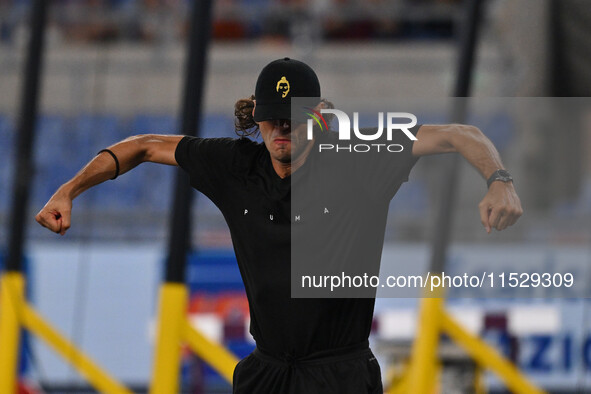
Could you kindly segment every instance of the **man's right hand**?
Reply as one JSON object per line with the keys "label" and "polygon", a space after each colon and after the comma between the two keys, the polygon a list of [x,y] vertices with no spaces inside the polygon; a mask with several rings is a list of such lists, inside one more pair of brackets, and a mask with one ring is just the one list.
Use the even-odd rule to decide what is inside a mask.
{"label": "man's right hand", "polygon": [[70,227],[71,221],[72,199],[67,196],[64,192],[58,190],[38,213],[35,218],[38,223],[52,231],[63,236]]}

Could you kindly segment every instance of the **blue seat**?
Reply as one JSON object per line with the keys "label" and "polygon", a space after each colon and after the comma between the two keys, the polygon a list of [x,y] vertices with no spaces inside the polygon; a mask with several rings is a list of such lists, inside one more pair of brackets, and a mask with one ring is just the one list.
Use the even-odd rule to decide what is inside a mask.
{"label": "blue seat", "polygon": [[15,149],[14,142],[15,144],[14,136],[15,134],[12,122],[10,118],[6,116],[0,115],[0,141],[3,141],[0,145],[0,185],[3,185],[0,188],[0,210],[6,210],[10,203],[11,183],[13,178],[12,174],[14,167],[14,161],[16,158],[14,154]]}
{"label": "blue seat", "polygon": [[130,135],[143,134],[179,134],[177,119],[173,116],[164,114],[139,114],[132,118],[129,129]]}
{"label": "blue seat", "polygon": [[73,132],[76,136],[81,150],[93,153],[124,138],[125,133],[123,129],[121,120],[117,117],[112,115],[97,115],[83,114],[73,118]]}
{"label": "blue seat", "polygon": [[515,126],[512,119],[508,115],[501,113],[491,115],[485,124],[482,128],[483,131],[493,143],[499,151],[503,151],[510,146],[514,135]]}
{"label": "blue seat", "polygon": [[[175,177],[174,167],[146,163],[135,170],[133,175],[138,184],[138,188],[140,195],[138,204],[151,210],[164,213],[170,208],[173,184]],[[178,123],[176,117],[164,114],[139,114],[131,119],[129,128],[132,134],[178,134]]]}
{"label": "blue seat", "polygon": [[59,115],[48,115],[44,114],[38,118],[37,129],[37,134],[34,159],[35,163],[33,203],[37,204],[41,204],[49,198],[61,184],[74,175],[77,170],[72,165],[71,160],[78,148],[70,130],[67,118]]}
{"label": "blue seat", "polygon": [[[129,124],[115,115],[101,114],[83,114],[76,117],[72,120],[73,134],[79,148],[78,154],[74,155],[77,168],[82,166],[96,155],[98,151],[124,139],[133,134],[129,128]],[[138,206],[141,201],[141,187],[142,179],[138,179],[140,174],[135,172],[130,175],[124,175],[116,182],[107,182],[92,190],[87,198],[92,201],[93,208],[112,210],[125,210]]]}
{"label": "blue seat", "polygon": [[205,116],[201,124],[201,135],[204,137],[236,137],[234,130],[234,124],[233,117],[223,114],[210,114]]}
{"label": "blue seat", "polygon": [[476,125],[491,141],[500,152],[510,146],[514,133],[515,126],[511,117],[505,113],[501,112],[492,112],[494,113],[475,114],[469,117],[466,123]]}
{"label": "blue seat", "polygon": [[175,167],[150,163],[145,163],[137,169],[137,178],[142,183],[139,185],[141,192],[141,196],[140,203],[151,210],[163,213],[167,212],[170,208],[173,196],[173,188],[176,177]]}
{"label": "blue seat", "polygon": [[[65,129],[66,121],[64,117],[57,115],[41,115],[38,119],[37,128],[36,149],[36,153],[35,157],[38,164],[45,165],[53,163],[57,160],[67,160],[70,153],[77,149],[73,146],[68,134]],[[56,152],[61,152],[57,156]],[[63,148],[66,152],[62,151]]]}
{"label": "blue seat", "polygon": [[0,160],[1,160],[14,149],[14,142],[13,138],[15,134],[14,130],[14,126],[12,120],[7,116],[0,114],[0,136],[2,143],[0,146],[0,153],[1,155]]}
{"label": "blue seat", "polygon": [[231,290],[239,290],[244,291],[244,286],[235,256],[232,250],[204,250],[188,255],[187,272],[187,283],[191,292],[200,291],[215,293]]}
{"label": "blue seat", "polygon": [[400,189],[390,203],[390,212],[398,214],[417,214],[419,215],[423,212],[428,209],[428,198],[426,185],[421,179],[413,179],[412,182],[409,182],[402,185]]}

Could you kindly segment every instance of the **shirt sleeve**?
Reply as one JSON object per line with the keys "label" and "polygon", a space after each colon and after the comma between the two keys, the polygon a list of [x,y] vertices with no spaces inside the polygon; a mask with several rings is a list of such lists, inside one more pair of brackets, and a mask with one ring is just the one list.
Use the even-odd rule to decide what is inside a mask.
{"label": "shirt sleeve", "polygon": [[179,166],[189,174],[191,186],[200,191],[206,195],[215,202],[222,191],[226,180],[230,175],[235,153],[236,140],[229,138],[202,138],[186,136],[178,143],[175,153],[175,158]]}
{"label": "shirt sleeve", "polygon": [[[395,130],[389,140],[385,133],[380,139],[371,142],[372,148],[370,152],[366,153],[362,153],[354,156],[360,157],[360,165],[362,181],[370,193],[376,196],[389,200],[393,198],[401,185],[409,179],[409,175],[411,170],[419,158],[412,155],[412,148],[415,141],[400,130]],[[417,125],[407,130],[415,137],[421,125]]]}

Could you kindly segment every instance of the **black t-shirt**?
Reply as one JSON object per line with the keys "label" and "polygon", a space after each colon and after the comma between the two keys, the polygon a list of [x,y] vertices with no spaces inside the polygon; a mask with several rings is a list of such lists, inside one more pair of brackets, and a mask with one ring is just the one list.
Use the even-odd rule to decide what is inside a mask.
{"label": "black t-shirt", "polygon": [[[373,314],[374,298],[291,298],[291,261],[302,257],[298,248],[292,256],[292,241],[306,244],[314,259],[330,266],[331,262],[344,260],[379,263],[389,202],[408,175],[417,159],[411,155],[412,141],[401,133],[385,144],[400,144],[403,152],[370,154],[348,151],[346,145],[359,143],[338,141],[336,133],[326,132],[317,136],[314,147],[303,165],[289,177],[281,179],[273,169],[269,153],[264,145],[247,139],[185,137],[178,144],[175,155],[179,165],[189,173],[191,185],[212,200],[221,211],[229,227],[236,256],[249,301],[251,321],[250,331],[260,348],[279,357],[300,357],[330,349],[340,348],[364,342],[369,336]],[[345,149],[319,151],[320,144],[339,145]],[[350,248],[354,244],[362,246],[360,250]],[[416,135],[417,126],[410,131]]]}

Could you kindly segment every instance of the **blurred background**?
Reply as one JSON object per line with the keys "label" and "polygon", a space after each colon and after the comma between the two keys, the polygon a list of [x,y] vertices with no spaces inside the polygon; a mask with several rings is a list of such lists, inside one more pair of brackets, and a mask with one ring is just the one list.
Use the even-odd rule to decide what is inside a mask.
{"label": "blurred background", "polygon": [[[178,134],[190,0],[55,0],[50,2],[37,137],[34,148],[35,169],[26,242],[29,297],[42,314],[115,376],[141,393],[149,385],[157,296],[166,250],[174,182],[174,169],[149,163],[85,193],[74,202],[72,227],[63,239],[35,224],[33,217],[57,189],[103,148],[129,136],[142,133]],[[269,61],[287,56],[305,61],[317,71],[325,97],[339,106],[339,97],[370,97],[381,102],[451,96],[455,77],[458,33],[464,2],[452,0],[222,0],[214,1],[211,44],[208,54],[201,136],[211,137],[234,136],[233,107],[236,100],[253,95],[257,74]],[[525,212],[518,224],[501,233],[485,234],[476,207],[486,191],[485,183],[474,170],[463,164],[450,258],[470,265],[470,260],[514,250],[529,267],[550,269],[560,262],[583,268],[591,264],[591,114],[583,112],[576,128],[560,124],[549,130],[502,118],[480,128],[495,143],[514,178]],[[487,0],[485,4],[472,91],[475,97],[587,97],[591,89],[591,8],[585,0]],[[587,298],[449,299],[448,304],[460,316],[470,316],[470,328],[511,358],[535,383],[552,392],[591,392],[591,312]],[[195,251],[190,257],[187,275],[191,291],[189,313],[197,326],[243,358],[254,346],[248,332],[248,308],[224,219],[209,199],[197,194],[191,214],[195,223],[191,241]],[[20,103],[31,0],[0,0],[0,256],[7,248],[8,226],[15,161],[15,125]],[[421,159],[391,205],[384,254],[428,261],[441,177],[437,158]],[[385,385],[395,377],[396,369],[416,331],[416,299],[378,299],[372,343],[381,362]],[[88,384],[38,340],[28,337],[22,376],[40,392],[87,392]],[[228,393],[231,386],[188,352],[183,359],[183,393]],[[485,385],[490,392],[502,392],[503,387],[494,376],[486,376]],[[472,392],[466,388],[443,392]]]}

